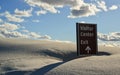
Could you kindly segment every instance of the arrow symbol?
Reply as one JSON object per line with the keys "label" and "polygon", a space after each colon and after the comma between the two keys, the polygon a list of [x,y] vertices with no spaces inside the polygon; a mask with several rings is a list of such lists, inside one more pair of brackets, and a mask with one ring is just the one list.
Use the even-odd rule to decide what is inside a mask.
{"label": "arrow symbol", "polygon": [[90,54],[91,49],[88,45],[85,49],[89,55],[89,52]]}

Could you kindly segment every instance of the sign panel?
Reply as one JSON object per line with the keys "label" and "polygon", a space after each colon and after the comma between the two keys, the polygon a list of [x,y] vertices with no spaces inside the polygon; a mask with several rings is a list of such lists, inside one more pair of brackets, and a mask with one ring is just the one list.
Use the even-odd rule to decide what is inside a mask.
{"label": "sign panel", "polygon": [[98,50],[97,45],[97,25],[95,24],[90,24],[80,23],[76,23],[76,27],[77,39],[77,55],[86,55],[97,54]]}

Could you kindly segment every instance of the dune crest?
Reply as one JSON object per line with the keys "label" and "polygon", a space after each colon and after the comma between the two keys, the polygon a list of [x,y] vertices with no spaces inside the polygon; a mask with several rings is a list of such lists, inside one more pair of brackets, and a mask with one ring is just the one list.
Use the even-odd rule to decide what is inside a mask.
{"label": "dune crest", "polygon": [[46,40],[36,40],[18,39],[4,39],[0,38],[0,74],[3,75],[26,75],[24,74],[31,75],[40,75],[38,74],[47,75],[71,75],[69,74],[77,75],[81,75],[79,74],[86,75],[104,75],[108,74],[110,75],[114,74],[116,75],[120,74],[119,70],[120,68],[120,62],[119,64],[120,58],[120,48],[118,47],[113,47],[99,46],[99,51],[98,55],[92,56],[83,56],[77,57],[76,52],[76,45],[72,43],[69,43]]}

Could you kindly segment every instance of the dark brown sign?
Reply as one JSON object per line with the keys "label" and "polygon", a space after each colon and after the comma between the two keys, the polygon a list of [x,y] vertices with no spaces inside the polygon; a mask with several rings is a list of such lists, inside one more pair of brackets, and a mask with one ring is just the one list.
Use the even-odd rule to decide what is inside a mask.
{"label": "dark brown sign", "polygon": [[89,55],[93,54],[97,54],[98,51],[97,46],[97,25],[95,24],[90,24],[80,23],[76,23],[76,27],[77,37],[77,55],[87,55],[91,54]]}

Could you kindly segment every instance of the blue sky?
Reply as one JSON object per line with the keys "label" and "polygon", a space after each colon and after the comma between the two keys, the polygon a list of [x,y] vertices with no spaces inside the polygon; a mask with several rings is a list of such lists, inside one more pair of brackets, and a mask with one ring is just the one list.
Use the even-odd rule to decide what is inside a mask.
{"label": "blue sky", "polygon": [[[119,28],[120,23],[119,18],[120,20],[120,0],[0,0],[0,30],[1,28],[0,36],[6,37],[8,38],[17,37],[41,39],[46,39],[71,41],[75,42],[76,40],[76,22],[95,23],[97,24],[98,28],[98,32],[100,33],[100,37],[99,38],[103,40],[104,39],[108,41],[115,39],[119,40],[120,42],[120,35],[117,34],[120,33],[120,26]],[[108,37],[110,37],[113,39],[108,39]],[[10,27],[12,28],[14,29],[10,29]],[[103,36],[107,36],[107,38],[105,37]]]}

